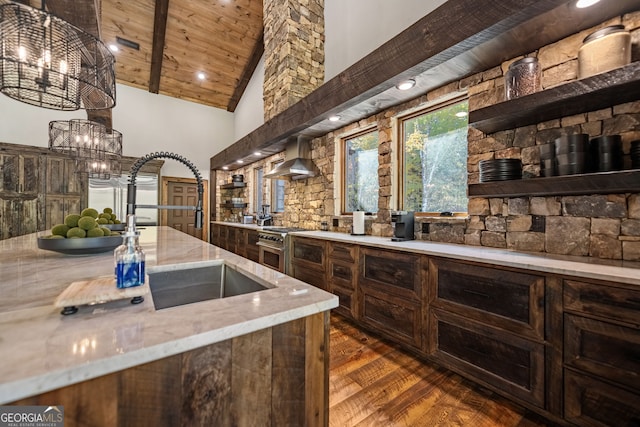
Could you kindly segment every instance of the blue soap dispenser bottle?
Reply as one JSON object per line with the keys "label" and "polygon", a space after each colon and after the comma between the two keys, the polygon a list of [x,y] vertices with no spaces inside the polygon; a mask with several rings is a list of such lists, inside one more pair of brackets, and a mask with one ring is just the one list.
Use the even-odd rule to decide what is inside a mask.
{"label": "blue soap dispenser bottle", "polygon": [[120,289],[143,285],[145,282],[145,255],[139,244],[139,238],[140,232],[136,230],[135,223],[135,215],[127,215],[127,225],[126,230],[123,236],[123,244],[117,247],[114,251],[116,286]]}

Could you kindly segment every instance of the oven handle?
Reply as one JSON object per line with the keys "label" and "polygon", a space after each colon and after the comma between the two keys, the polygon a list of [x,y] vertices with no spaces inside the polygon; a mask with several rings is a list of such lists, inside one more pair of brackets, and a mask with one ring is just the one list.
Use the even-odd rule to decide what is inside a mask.
{"label": "oven handle", "polygon": [[272,249],[279,251],[284,251],[284,247],[277,246],[269,244],[264,242],[259,241],[255,244],[258,246],[260,246]]}

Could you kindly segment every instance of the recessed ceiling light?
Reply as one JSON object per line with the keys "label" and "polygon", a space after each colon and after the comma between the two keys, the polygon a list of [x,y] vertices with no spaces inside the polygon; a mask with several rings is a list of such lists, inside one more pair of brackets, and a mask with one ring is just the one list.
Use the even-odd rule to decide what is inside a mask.
{"label": "recessed ceiling light", "polygon": [[261,152],[256,151],[255,153],[254,151],[254,155],[257,156],[261,156]]}
{"label": "recessed ceiling light", "polygon": [[223,170],[227,170],[230,168],[227,166],[223,166],[222,168]]}
{"label": "recessed ceiling light", "polygon": [[109,49],[113,52],[117,52],[119,51],[119,47],[115,44],[113,44],[113,43],[109,45]]}
{"label": "recessed ceiling light", "polygon": [[415,86],[416,83],[414,79],[409,79],[400,83],[395,87],[400,90],[408,90]]}
{"label": "recessed ceiling light", "polygon": [[201,72],[198,72],[197,75],[198,79],[203,80],[206,78],[206,77],[205,73]]}
{"label": "recessed ceiling light", "polygon": [[599,2],[601,0],[578,0],[576,4],[576,7],[579,8],[585,8],[593,5]]}
{"label": "recessed ceiling light", "polygon": [[236,161],[239,165],[240,164],[244,163],[244,160],[240,159]]}
{"label": "recessed ceiling light", "polygon": [[460,118],[465,117],[469,114],[468,113],[463,111],[462,111],[455,113],[455,116]]}
{"label": "recessed ceiling light", "polygon": [[329,117],[329,121],[335,122],[340,120],[342,118],[338,115],[334,115]]}

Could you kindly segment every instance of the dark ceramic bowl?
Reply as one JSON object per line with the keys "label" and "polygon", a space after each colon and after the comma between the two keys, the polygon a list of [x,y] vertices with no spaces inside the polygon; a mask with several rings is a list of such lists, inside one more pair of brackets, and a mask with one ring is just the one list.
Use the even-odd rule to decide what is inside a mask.
{"label": "dark ceramic bowl", "polygon": [[91,255],[111,251],[123,243],[123,236],[109,236],[105,237],[83,238],[70,238],[54,239],[38,237],[37,242],[38,248],[70,255]]}
{"label": "dark ceramic bowl", "polygon": [[555,156],[555,145],[553,144],[543,144],[545,145],[540,145],[539,148],[540,159],[543,160],[553,159]]}
{"label": "dark ceramic bowl", "polygon": [[555,151],[556,155],[562,154],[566,154],[572,152],[584,152],[588,151],[589,147],[589,134],[575,134],[573,135],[566,135],[558,138],[554,141]]}
{"label": "dark ceramic bowl", "polygon": [[620,135],[606,135],[591,139],[590,144],[591,152],[610,153],[622,152],[622,139]]}

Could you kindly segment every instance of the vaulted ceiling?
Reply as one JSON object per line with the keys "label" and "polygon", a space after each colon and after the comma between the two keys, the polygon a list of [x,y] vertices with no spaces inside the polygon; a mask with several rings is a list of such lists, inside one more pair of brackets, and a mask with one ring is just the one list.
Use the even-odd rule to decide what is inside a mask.
{"label": "vaulted ceiling", "polygon": [[[45,5],[55,14],[96,34],[96,30],[105,44],[117,46],[116,59],[116,78],[119,83],[177,98],[227,110],[233,112],[263,52],[263,10],[261,0],[48,0]],[[32,5],[39,7],[40,0],[31,0]],[[204,73],[204,79],[197,78],[199,73]]]}

